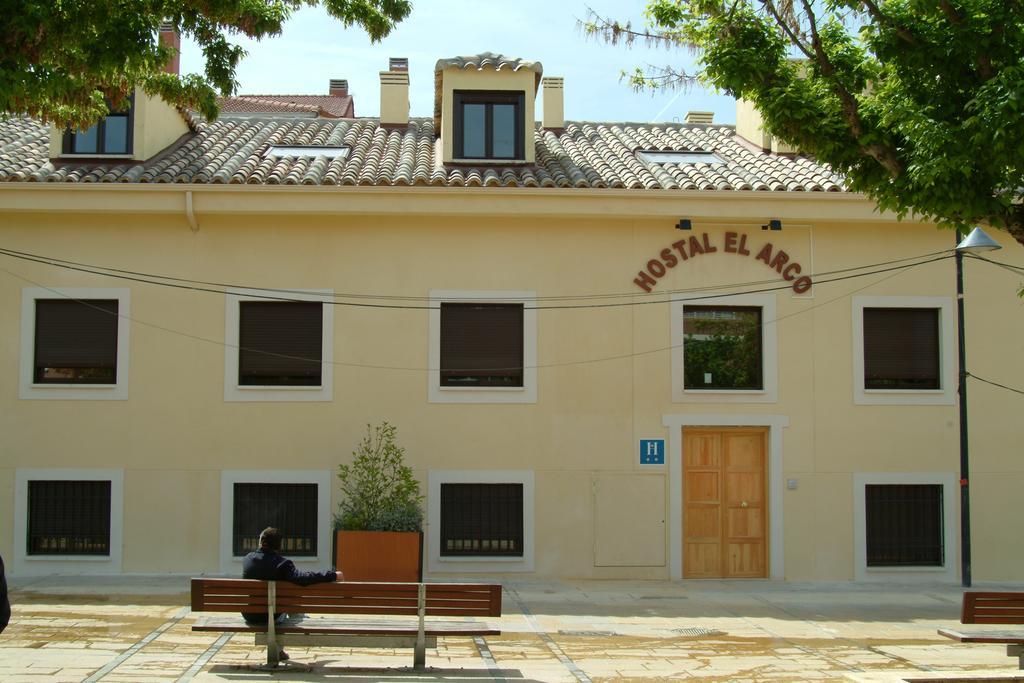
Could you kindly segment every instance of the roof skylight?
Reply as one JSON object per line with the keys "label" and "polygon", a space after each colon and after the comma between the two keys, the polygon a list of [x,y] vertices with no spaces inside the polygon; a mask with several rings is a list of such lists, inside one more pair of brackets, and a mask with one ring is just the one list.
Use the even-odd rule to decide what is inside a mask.
{"label": "roof skylight", "polygon": [[344,146],[300,145],[272,145],[263,154],[264,157],[298,157],[302,158],[323,156],[331,159],[338,158],[347,158],[350,152],[350,147]]}
{"label": "roof skylight", "polygon": [[699,151],[650,151],[638,151],[637,156],[643,161],[653,164],[694,164],[698,163],[715,164],[726,164],[725,160],[711,152]]}

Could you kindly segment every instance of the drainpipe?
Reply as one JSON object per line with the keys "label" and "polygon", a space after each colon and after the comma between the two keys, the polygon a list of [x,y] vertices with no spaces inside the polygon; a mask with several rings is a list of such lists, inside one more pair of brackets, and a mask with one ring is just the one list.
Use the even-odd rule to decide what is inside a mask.
{"label": "drainpipe", "polygon": [[185,196],[185,216],[193,233],[198,232],[199,228],[193,205],[193,196],[192,191],[186,191]]}

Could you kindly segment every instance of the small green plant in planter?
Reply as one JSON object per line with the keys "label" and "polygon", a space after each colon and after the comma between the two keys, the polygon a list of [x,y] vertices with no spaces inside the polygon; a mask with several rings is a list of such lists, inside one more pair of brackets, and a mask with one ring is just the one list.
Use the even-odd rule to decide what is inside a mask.
{"label": "small green plant in planter", "polygon": [[[342,571],[348,580],[381,581],[422,581],[422,499],[419,484],[410,468],[404,463],[405,449],[397,444],[395,427],[385,421],[375,427],[368,424],[366,435],[353,452],[353,462],[339,466],[337,475],[340,483],[342,498],[334,518],[336,533],[336,567]],[[413,562],[413,567],[401,566]]]}

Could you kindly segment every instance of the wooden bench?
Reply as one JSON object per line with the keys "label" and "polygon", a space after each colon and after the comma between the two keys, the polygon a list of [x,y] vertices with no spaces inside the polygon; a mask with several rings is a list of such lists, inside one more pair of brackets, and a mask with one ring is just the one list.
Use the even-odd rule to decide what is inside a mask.
{"label": "wooden bench", "polygon": [[[963,596],[961,623],[972,624],[1024,625],[1024,592],[965,592]],[[949,629],[938,629],[939,634],[959,642],[972,643],[988,643],[1005,644],[1007,648],[1007,656],[1017,656],[1019,668],[1024,670],[1024,629],[1014,629],[983,631],[961,631]]]}
{"label": "wooden bench", "polygon": [[[425,668],[425,647],[435,647],[437,636],[477,636],[500,635],[501,631],[476,620],[427,621],[427,617],[501,617],[501,586],[492,584],[338,582],[300,586],[293,583],[242,579],[193,578],[191,584],[191,608],[193,612],[233,612],[233,617],[208,617],[192,626],[192,631],[250,633],[255,634],[255,644],[267,646],[267,668],[279,667],[279,646],[410,647],[414,649],[413,668]],[[373,620],[326,618],[290,619],[274,624],[274,613],[313,615],[377,615]],[[241,612],[268,614],[268,624],[249,624],[241,617]]]}

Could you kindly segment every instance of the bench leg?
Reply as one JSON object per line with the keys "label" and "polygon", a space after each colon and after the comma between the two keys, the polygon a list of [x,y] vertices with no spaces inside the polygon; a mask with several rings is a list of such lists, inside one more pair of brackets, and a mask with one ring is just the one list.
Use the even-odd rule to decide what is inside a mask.
{"label": "bench leg", "polygon": [[426,647],[425,642],[425,585],[421,583],[418,587],[418,630],[414,652],[414,669],[425,669],[425,651]]}
{"label": "bench leg", "polygon": [[1007,655],[1012,657],[1016,656],[1018,659],[1018,668],[1024,671],[1024,645],[1014,644],[1007,644]]}
{"label": "bench leg", "polygon": [[414,669],[425,669],[425,642],[419,641],[415,644],[414,653]]}

